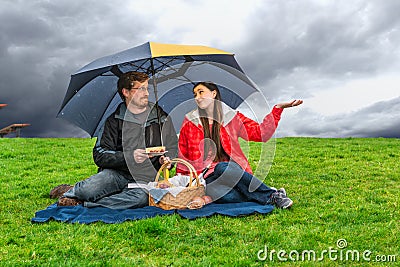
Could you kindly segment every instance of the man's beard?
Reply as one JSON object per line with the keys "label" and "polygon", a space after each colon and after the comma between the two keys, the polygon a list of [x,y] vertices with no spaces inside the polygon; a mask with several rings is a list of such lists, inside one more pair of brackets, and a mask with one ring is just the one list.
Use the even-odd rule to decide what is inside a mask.
{"label": "man's beard", "polygon": [[132,99],[130,103],[130,105],[134,106],[138,108],[145,108],[148,104],[148,98],[144,98],[146,97],[142,98],[138,100],[136,100]]}

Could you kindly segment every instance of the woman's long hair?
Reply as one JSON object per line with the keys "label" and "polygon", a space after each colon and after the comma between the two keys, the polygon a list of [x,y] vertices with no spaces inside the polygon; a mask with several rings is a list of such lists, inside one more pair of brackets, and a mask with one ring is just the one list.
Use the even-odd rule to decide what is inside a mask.
{"label": "woman's long hair", "polygon": [[[213,120],[211,131],[209,125],[209,119],[206,114],[205,110],[198,108],[199,113],[201,122],[203,126],[204,138],[205,138],[204,145],[204,154],[203,158],[204,160],[208,157],[210,148],[213,156],[215,154],[214,162],[218,162],[226,159],[227,155],[222,146],[220,138],[220,132],[223,115],[221,100],[221,96],[217,85],[211,82],[200,82],[194,85],[193,90],[199,85],[203,85],[211,91],[215,91],[216,95],[214,103],[213,114],[212,120]],[[212,141],[215,145],[215,148],[212,144]]]}

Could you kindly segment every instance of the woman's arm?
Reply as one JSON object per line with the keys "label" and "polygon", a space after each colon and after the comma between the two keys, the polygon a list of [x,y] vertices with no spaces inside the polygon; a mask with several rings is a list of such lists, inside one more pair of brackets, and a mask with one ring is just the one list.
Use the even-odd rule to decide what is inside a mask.
{"label": "woman's arm", "polygon": [[300,105],[303,103],[303,100],[292,100],[294,101],[281,103],[274,105],[278,108],[282,108],[282,109],[286,108],[293,107]]}
{"label": "woman's arm", "polygon": [[240,113],[238,113],[241,122],[240,133],[240,137],[248,141],[265,142],[271,138],[275,131],[277,127],[281,117],[284,108],[294,107],[302,104],[304,102],[301,100],[295,100],[288,102],[280,103],[274,106],[271,112],[265,116],[263,120],[260,124],[254,121]]}

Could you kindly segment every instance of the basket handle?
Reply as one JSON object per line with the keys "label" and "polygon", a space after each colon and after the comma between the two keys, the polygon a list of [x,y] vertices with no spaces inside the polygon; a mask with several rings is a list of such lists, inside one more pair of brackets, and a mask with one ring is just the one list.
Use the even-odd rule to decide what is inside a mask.
{"label": "basket handle", "polygon": [[192,182],[194,178],[196,180],[196,187],[200,186],[200,181],[198,176],[197,173],[192,165],[188,162],[182,159],[178,158],[173,158],[175,159],[170,160],[170,162],[167,162],[162,165],[157,173],[155,180],[155,182],[158,182],[162,171],[164,174],[164,179],[168,181],[169,177],[169,171],[167,167],[170,163],[180,163],[186,166],[189,170],[190,181],[189,182],[188,187],[194,187],[195,185],[192,185]]}

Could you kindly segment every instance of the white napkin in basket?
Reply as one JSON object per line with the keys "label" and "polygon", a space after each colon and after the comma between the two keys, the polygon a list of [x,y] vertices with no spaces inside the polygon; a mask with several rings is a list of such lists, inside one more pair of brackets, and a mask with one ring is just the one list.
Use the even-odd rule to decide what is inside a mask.
{"label": "white napkin in basket", "polygon": [[[149,182],[148,184],[130,183],[128,184],[128,188],[141,188],[146,189],[155,200],[157,204],[157,202],[162,199],[162,198],[165,194],[169,193],[175,197],[183,190],[186,188],[190,180],[190,176],[178,174],[168,179],[168,180],[173,186],[174,187],[164,188],[166,189],[157,188],[157,182]],[[199,177],[199,181],[201,185],[206,186],[206,183],[203,177]],[[192,182],[192,185],[196,185],[196,181],[195,178]]]}

